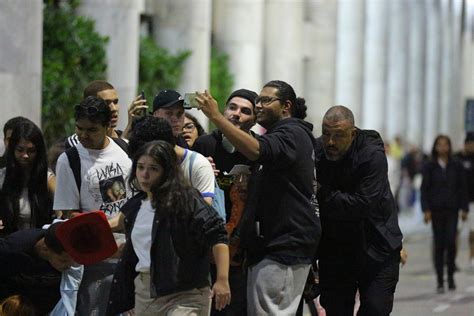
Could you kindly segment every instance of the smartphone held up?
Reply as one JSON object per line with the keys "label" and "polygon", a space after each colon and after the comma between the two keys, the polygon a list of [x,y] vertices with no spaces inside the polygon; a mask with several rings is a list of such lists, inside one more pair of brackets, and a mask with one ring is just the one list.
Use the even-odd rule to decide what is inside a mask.
{"label": "smartphone held up", "polygon": [[[138,114],[139,117],[143,117],[147,115],[147,110],[145,107],[144,109],[140,109],[139,113]],[[146,99],[144,90],[141,90],[140,94],[140,98],[141,100],[145,100],[145,103],[142,105],[146,105]]]}
{"label": "smartphone held up", "polygon": [[196,100],[196,93],[185,93],[184,98],[184,108],[187,109],[198,108],[199,106],[198,102]]}

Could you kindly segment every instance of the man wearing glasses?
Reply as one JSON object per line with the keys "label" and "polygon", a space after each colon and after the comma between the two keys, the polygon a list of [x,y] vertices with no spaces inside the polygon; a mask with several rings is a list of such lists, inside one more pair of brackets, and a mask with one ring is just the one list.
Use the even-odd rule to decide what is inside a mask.
{"label": "man wearing glasses", "polygon": [[[213,310],[212,315],[245,315],[246,311],[246,275],[241,266],[242,262],[235,255],[238,250],[238,244],[235,243],[234,233],[234,229],[239,225],[245,203],[245,199],[247,192],[247,181],[248,174],[228,175],[235,165],[245,165],[249,167],[254,164],[238,151],[234,147],[218,128],[209,134],[201,136],[195,141],[193,149],[214,162],[215,168],[219,173],[216,177],[220,188],[224,190],[226,203],[227,230],[233,242],[230,246],[232,255],[229,276],[229,280],[232,296],[231,304],[222,311]],[[245,89],[240,89],[235,91],[228,97],[223,116],[236,127],[246,133],[250,133],[250,129],[255,123],[255,101],[257,94],[253,91]],[[215,269],[212,269],[213,277],[215,276]]]}
{"label": "man wearing glasses", "polygon": [[[132,191],[128,183],[128,179],[132,164],[127,154],[117,143],[107,136],[112,114],[110,108],[103,99],[90,95],[75,107],[76,134],[80,142],[74,147],[69,149],[59,157],[56,169],[57,183],[53,209],[69,217],[76,212],[82,213],[97,210],[103,211],[107,217],[111,218],[118,215],[120,209],[132,195]],[[115,265],[113,261],[105,261],[88,266],[85,270],[78,296],[78,315],[105,315],[106,306]],[[76,161],[69,156],[72,151],[76,151],[80,166],[80,175],[78,180],[74,173],[71,165]],[[124,189],[113,200],[108,193],[116,187]]]}
{"label": "man wearing glasses", "polygon": [[319,213],[314,191],[315,172],[312,125],[302,119],[306,116],[306,107],[304,99],[297,97],[292,87],[283,81],[270,81],[264,87],[255,101],[256,121],[268,131],[265,135],[254,137],[237,127],[220,113],[216,102],[208,92],[198,94],[196,99],[205,115],[216,125],[234,147],[248,159],[259,164],[254,179],[250,181],[245,218],[242,224],[242,242],[248,250],[247,261],[249,265],[247,282],[247,315],[295,315],[297,310],[312,261],[315,255],[321,233]]}

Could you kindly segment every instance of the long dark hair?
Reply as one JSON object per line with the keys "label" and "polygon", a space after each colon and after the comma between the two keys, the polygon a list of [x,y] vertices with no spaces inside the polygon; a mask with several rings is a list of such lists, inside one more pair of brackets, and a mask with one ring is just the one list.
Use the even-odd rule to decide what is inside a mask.
{"label": "long dark hair", "polygon": [[291,117],[302,119],[306,117],[307,106],[305,104],[305,98],[297,97],[295,92],[291,85],[283,81],[278,80],[274,80],[265,84],[264,87],[270,87],[278,89],[277,95],[281,102],[283,103],[288,100],[292,103],[291,112]]}
{"label": "long dark hair", "polygon": [[[48,168],[46,151],[44,139],[41,131],[31,120],[25,120],[20,123],[13,129],[10,141],[5,155],[6,159],[6,170],[5,177],[0,197],[0,217],[4,222],[5,226],[4,233],[10,233],[19,229],[19,200],[25,186],[28,190],[28,198],[31,210],[31,227],[39,227],[51,221],[52,215],[52,203],[47,186]],[[24,167],[19,163],[15,157],[15,151],[17,146],[21,140],[29,141],[35,146],[36,152],[36,157],[32,163],[29,174],[28,179],[26,184]]]}
{"label": "long dark hair", "polygon": [[190,211],[189,202],[193,197],[193,193],[194,189],[185,181],[181,170],[178,164],[176,155],[173,146],[165,141],[160,140],[147,143],[138,150],[134,156],[130,178],[129,180],[132,185],[136,182],[136,169],[139,158],[145,155],[149,156],[155,160],[163,169],[163,173],[159,181],[151,186],[152,196],[152,204],[161,219],[162,218],[171,215],[177,215],[181,217],[188,215]]}
{"label": "long dark hair", "polygon": [[441,139],[445,139],[447,142],[449,146],[448,159],[451,159],[452,155],[452,147],[450,138],[446,135],[441,134],[436,137],[434,142],[433,145],[431,153],[431,158],[433,161],[437,161],[438,157],[438,153],[436,149],[436,147],[438,143]]}

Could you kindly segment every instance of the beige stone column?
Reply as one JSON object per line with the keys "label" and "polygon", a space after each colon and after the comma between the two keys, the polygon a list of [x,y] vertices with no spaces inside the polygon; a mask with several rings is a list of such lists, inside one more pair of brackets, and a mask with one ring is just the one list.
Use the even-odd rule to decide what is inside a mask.
{"label": "beige stone column", "polygon": [[358,125],[363,128],[378,130],[383,136],[385,124],[384,117],[386,101],[386,76],[387,54],[388,18],[388,2],[376,0],[366,0],[365,14],[366,14],[364,50],[364,60],[363,95],[364,97],[361,118]]}
{"label": "beige stone column", "polygon": [[[43,0],[9,0],[0,2],[0,86],[2,94],[0,121],[0,128],[3,128],[4,123],[9,119],[15,116],[25,116],[41,127],[41,100],[42,96],[41,89],[42,64]],[[3,153],[3,141],[0,141],[0,153]],[[0,139],[3,139],[3,132],[0,132]]]}
{"label": "beige stone column", "polygon": [[407,13],[409,10],[409,3],[405,0],[389,1],[389,33],[388,54],[387,93],[385,117],[386,128],[385,137],[385,141],[392,141],[398,135],[405,139],[406,135],[407,90],[408,52],[408,22]]}
{"label": "beige stone column", "polygon": [[424,63],[426,51],[426,24],[427,22],[425,8],[425,3],[420,1],[415,1],[410,5],[409,16],[409,36],[408,79],[408,93],[406,119],[406,141],[410,144],[421,145],[422,141],[423,125],[424,88],[425,77],[425,67]]}
{"label": "beige stone column", "polygon": [[[201,91],[209,88],[210,82],[210,60],[211,40],[212,0],[155,0],[153,9],[155,13],[154,20],[154,38],[158,44],[173,53],[189,50],[192,54],[185,63],[185,67],[180,86],[178,87],[179,92],[183,94],[188,92]],[[207,120],[201,112],[193,110],[193,114],[197,115],[203,126],[207,126]]]}
{"label": "beige stone column", "polygon": [[128,106],[137,94],[139,55],[139,32],[140,14],[143,10],[144,5],[143,0],[82,0],[80,9],[80,13],[93,19],[96,25],[96,30],[101,34],[109,37],[109,41],[107,47],[107,79],[117,90],[120,100],[120,108],[119,127],[124,128],[127,121],[127,110]]}
{"label": "beige stone column", "polygon": [[265,0],[265,6],[264,21],[265,25],[264,36],[264,72],[263,81],[266,82],[270,80],[282,80],[288,82],[295,90],[297,95],[300,96],[303,90],[303,53],[302,49],[303,45],[304,9],[304,0]]}
{"label": "beige stone column", "polygon": [[306,3],[305,9],[306,21],[305,25],[303,49],[304,53],[304,87],[302,95],[305,97],[308,108],[307,113],[307,120],[314,124],[314,134],[317,136],[321,134],[321,125],[323,117],[328,108],[334,105],[335,93],[335,73],[336,51],[337,25],[337,2],[332,0],[311,0]]}
{"label": "beige stone column", "polygon": [[264,0],[242,0],[238,1],[230,0],[213,0],[213,34],[216,47],[229,55],[229,63],[230,69],[234,77],[234,89],[245,88],[257,91],[261,89],[263,82],[262,76],[263,66],[263,42],[264,20]]}
{"label": "beige stone column", "polygon": [[[474,2],[466,2],[466,9],[465,14],[463,17],[465,26],[462,35],[462,85],[462,98],[463,110],[464,110],[466,99],[474,99]],[[464,128],[464,122],[463,125]]]}
{"label": "beige stone column", "polygon": [[[451,71],[451,79],[449,93],[449,103],[452,109],[447,117],[449,121],[448,128],[449,135],[451,135],[454,148],[460,148],[463,146],[464,136],[464,113],[465,103],[462,97],[463,91],[462,82],[463,78],[462,61],[462,50],[463,50],[461,33],[462,13],[462,1],[452,1],[450,4],[451,28],[450,41],[452,61],[450,69]],[[474,68],[471,68],[471,73],[474,73]],[[474,86],[474,81],[471,81],[471,86]]]}
{"label": "beige stone column", "polygon": [[353,111],[357,125],[362,118],[361,115],[363,83],[364,47],[364,25],[365,11],[364,0],[343,0],[338,2],[337,21],[337,40],[336,63],[336,78],[335,103],[347,106]]}
{"label": "beige stone column", "polygon": [[438,122],[440,97],[441,52],[442,48],[440,35],[441,33],[441,11],[439,5],[435,2],[431,0],[425,0],[427,17],[426,55],[425,62],[425,83],[424,112],[423,119],[424,123],[423,132],[423,148],[425,152],[430,152],[434,140],[438,132]]}

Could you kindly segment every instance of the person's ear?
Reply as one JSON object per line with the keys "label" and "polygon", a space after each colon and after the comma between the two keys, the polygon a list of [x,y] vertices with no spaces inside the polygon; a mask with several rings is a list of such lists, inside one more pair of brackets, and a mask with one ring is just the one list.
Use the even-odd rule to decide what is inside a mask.
{"label": "person's ear", "polygon": [[291,109],[293,105],[290,100],[286,100],[282,105],[282,112],[284,115],[285,116],[291,116]]}
{"label": "person's ear", "polygon": [[355,138],[357,134],[357,129],[354,127],[353,127],[351,132],[352,136],[352,138]]}

